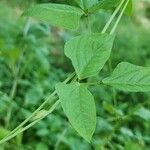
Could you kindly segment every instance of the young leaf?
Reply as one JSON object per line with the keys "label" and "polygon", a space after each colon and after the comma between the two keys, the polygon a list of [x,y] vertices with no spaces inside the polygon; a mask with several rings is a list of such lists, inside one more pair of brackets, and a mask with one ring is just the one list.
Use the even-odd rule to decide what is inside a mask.
{"label": "young leaf", "polygon": [[133,92],[146,92],[150,91],[150,67],[143,67],[134,65],[126,62],[123,62],[119,64],[114,71],[111,76],[103,80],[103,83],[109,85],[110,85],[121,90]]}
{"label": "young leaf", "polygon": [[103,67],[106,62],[110,56],[111,51],[113,44],[114,39],[114,35],[104,34],[92,34],[90,35],[83,35],[76,37],[73,39],[67,42],[65,46],[65,55],[70,58],[75,69],[79,79],[83,79],[88,77],[96,75]]}
{"label": "young leaf", "polygon": [[[102,0],[100,1],[96,4],[89,8],[89,12],[94,13],[94,12],[98,12],[100,9],[109,10],[116,8],[121,2],[123,0]],[[131,15],[132,11],[132,0],[130,0],[130,1],[126,9],[125,14],[130,15]]]}
{"label": "young leaf", "polygon": [[84,13],[81,9],[71,6],[63,4],[53,4],[47,3],[49,4],[40,4],[32,7],[27,10],[22,14],[25,16],[31,16],[36,18],[42,21],[44,21],[56,26],[58,26],[70,29],[75,29],[79,26],[79,22],[81,17]]}
{"label": "young leaf", "polygon": [[86,140],[90,143],[91,139],[96,127],[96,110],[95,106],[94,99],[91,93],[88,91],[87,86],[83,85],[79,84],[81,83],[76,83],[68,84],[60,83],[56,85],[56,90],[60,98],[61,102],[61,104],[65,113],[74,129]]}

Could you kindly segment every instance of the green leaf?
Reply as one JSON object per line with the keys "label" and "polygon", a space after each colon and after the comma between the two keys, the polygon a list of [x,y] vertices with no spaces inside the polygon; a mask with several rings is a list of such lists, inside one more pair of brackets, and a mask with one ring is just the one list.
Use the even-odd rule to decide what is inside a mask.
{"label": "green leaf", "polygon": [[83,79],[92,76],[97,75],[98,73],[103,67],[106,62],[110,56],[111,51],[113,44],[114,39],[114,35],[102,34],[92,34],[90,35],[83,35],[76,37],[73,39],[67,42],[65,46],[65,55],[69,58],[70,58],[77,74],[79,79]]}
{"label": "green leaf", "polygon": [[120,2],[120,0],[102,0],[100,1],[96,4],[94,5],[90,8],[89,9],[90,12],[97,12],[101,9],[109,10],[118,6]]}
{"label": "green leaf", "polygon": [[[92,6],[97,3],[98,3],[98,0],[73,0],[83,9],[86,9]],[[86,8],[84,8],[84,7],[85,7]]]}
{"label": "green leaf", "polygon": [[111,76],[103,80],[103,83],[109,85],[110,85],[121,90],[133,92],[146,92],[150,91],[150,67],[143,67],[134,65],[126,62],[123,62],[119,64],[114,71]]}
{"label": "green leaf", "polygon": [[71,6],[63,4],[52,4],[48,3],[50,4],[42,4],[36,5],[30,8],[23,13],[24,16],[31,16],[36,18],[42,21],[44,21],[56,26],[58,26],[70,29],[75,29],[79,26],[79,22],[81,17],[84,13],[81,9]]}
{"label": "green leaf", "polygon": [[142,107],[138,109],[134,114],[142,118],[143,119],[147,120],[145,121],[150,121],[150,111],[147,109],[143,107]]}
{"label": "green leaf", "polygon": [[[89,12],[93,12],[91,13],[97,12],[101,9],[108,10],[114,9],[120,4],[122,0],[101,0],[101,1],[89,8]],[[132,11],[132,0],[130,0],[130,1],[126,9],[125,14],[130,15],[131,15]]]}
{"label": "green leaf", "polygon": [[123,135],[127,137],[133,137],[134,135],[132,131],[133,130],[129,130],[131,129],[125,127],[121,127],[121,129],[120,130]]}
{"label": "green leaf", "polygon": [[10,133],[10,131],[0,126],[0,140]]}
{"label": "green leaf", "polygon": [[98,0],[83,0],[83,2],[86,8],[89,8],[98,3]]}
{"label": "green leaf", "polygon": [[75,83],[69,84],[60,83],[56,85],[56,90],[60,98],[61,102],[61,104],[65,113],[74,129],[86,140],[90,143],[91,139],[96,127],[96,110],[95,106],[94,99],[91,93],[88,91],[87,86],[83,85],[79,83]]}
{"label": "green leaf", "polygon": [[131,142],[132,141],[127,141],[125,145],[125,146],[124,150],[143,150],[143,148],[140,144]]}
{"label": "green leaf", "polygon": [[34,149],[39,150],[48,150],[49,149],[47,145],[46,144],[41,142],[42,143],[37,143],[36,146],[36,148]]}
{"label": "green leaf", "polygon": [[7,61],[11,64],[15,64],[18,60],[20,56],[21,52],[20,49],[16,48],[12,48],[10,49],[5,49],[1,51],[0,56],[3,56],[6,60],[7,58]]}

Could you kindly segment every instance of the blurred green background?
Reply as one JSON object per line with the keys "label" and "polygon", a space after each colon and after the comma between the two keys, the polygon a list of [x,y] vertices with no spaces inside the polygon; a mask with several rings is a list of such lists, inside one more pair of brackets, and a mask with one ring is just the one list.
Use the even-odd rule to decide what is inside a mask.
{"label": "blurred green background", "polygon": [[[44,97],[53,91],[56,83],[64,80],[73,70],[71,63],[65,56],[63,51],[64,43],[73,36],[78,35],[82,32],[87,32],[87,29],[84,18],[81,23],[81,27],[76,31],[71,31],[51,26],[48,24],[34,20],[34,19],[21,17],[22,12],[27,8],[37,3],[51,2],[66,3],[74,5],[73,0],[0,0],[0,140],[34,111],[42,102]],[[113,106],[113,89],[106,87],[97,86],[90,89],[94,95],[97,109],[97,128],[91,143],[85,141],[72,129],[65,116],[61,107],[57,108],[53,113],[33,127],[18,136],[4,145],[0,145],[0,150],[150,150],[150,93],[128,93],[117,91],[117,106]],[[150,0],[133,0],[133,13],[132,17],[124,16],[117,30],[116,37],[111,57],[112,67],[115,68],[118,63],[123,61],[127,61],[134,64],[144,66],[150,66]],[[110,16],[111,11],[101,11],[97,14],[91,15],[89,21],[92,32],[100,32]],[[109,64],[107,63],[101,73],[97,76],[89,79],[91,81],[95,81],[107,76],[109,72]]]}

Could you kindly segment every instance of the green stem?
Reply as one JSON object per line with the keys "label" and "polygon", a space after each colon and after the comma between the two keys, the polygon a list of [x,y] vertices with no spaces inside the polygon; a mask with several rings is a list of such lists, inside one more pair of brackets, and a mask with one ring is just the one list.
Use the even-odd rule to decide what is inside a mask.
{"label": "green stem", "polygon": [[117,106],[117,92],[115,88],[111,89],[113,90],[113,100],[114,106]]}
{"label": "green stem", "polygon": [[[32,118],[46,105],[49,101],[50,100],[55,96],[56,92],[55,90],[53,93],[49,95],[46,99],[40,106],[41,107],[39,107],[26,119],[18,126],[13,130],[5,137],[2,139],[3,141],[6,137],[8,139],[9,136],[10,138],[11,134],[13,134],[23,126]],[[74,77],[75,73],[73,73],[63,82],[66,83],[72,79]],[[1,140],[0,142],[1,145]]]}
{"label": "green stem", "polygon": [[[14,99],[17,87],[18,82],[18,78],[16,77],[14,80],[12,88],[10,94],[10,100],[12,101]],[[12,102],[11,103],[7,112],[5,122],[5,127],[8,128],[10,120],[13,107]]]}
{"label": "green stem", "polygon": [[121,8],[121,7],[125,1],[126,0],[122,0],[121,2],[112,15],[106,24],[101,33],[104,34],[107,30],[113,20]]}
{"label": "green stem", "polygon": [[39,106],[41,107],[39,107],[26,119],[17,127],[9,133],[10,134],[6,136],[8,136],[12,134],[22,127],[24,125],[33,117],[46,105],[44,104],[47,104],[50,99],[52,99],[53,96],[55,96],[56,92],[55,90],[51,95],[49,95],[47,99]]}
{"label": "green stem", "polygon": [[[113,92],[112,90],[113,94],[113,101],[115,107],[117,104],[117,93],[115,89],[113,88],[112,87]],[[112,72],[112,66],[111,57],[108,62],[108,64],[110,75]]]}
{"label": "green stem", "polygon": [[[54,110],[60,102],[59,100],[57,101],[56,102],[51,108],[46,115],[42,116],[41,118],[34,121],[28,125],[21,129],[22,126],[24,125],[33,117],[46,105],[44,104],[47,104],[52,97],[55,96],[56,92],[55,90],[40,106],[40,107],[33,112],[30,117],[29,117],[24,121],[17,127],[12,131],[11,131],[9,135],[8,135],[0,141],[0,144],[2,144],[7,141],[11,139],[20,133],[28,129],[38,122],[42,119],[44,118]],[[123,13],[125,10],[129,1],[130,0],[127,0],[127,1],[116,23],[111,32],[111,34],[113,34],[123,14]],[[109,21],[104,28],[102,32],[103,33],[105,33],[110,24],[115,16],[119,10],[120,8],[117,7],[116,11],[113,14]],[[72,75],[73,76],[71,76],[64,81],[64,82],[68,82],[75,74],[74,72]],[[118,5],[121,7],[120,5],[122,4]]]}
{"label": "green stem", "polygon": [[23,31],[23,35],[25,38],[28,34],[29,28],[30,30],[31,22],[31,18],[29,18],[31,17],[27,18],[27,21]]}
{"label": "green stem", "polygon": [[55,146],[54,150],[59,150],[59,147],[67,131],[67,128],[65,128],[62,133],[59,137],[55,145]]}
{"label": "green stem", "polygon": [[122,17],[124,12],[125,12],[127,6],[130,0],[127,0],[119,16],[118,17],[118,18],[115,24],[110,33],[110,34],[114,34],[115,31]]}
{"label": "green stem", "polygon": [[114,145],[110,142],[109,141],[107,142],[108,146],[112,149],[110,150],[115,150],[115,149]]}
{"label": "green stem", "polygon": [[[120,15],[119,15],[117,20],[110,33],[110,34],[114,34],[115,31],[123,15],[123,13],[124,13],[127,6],[130,0],[127,0],[124,6],[123,7],[122,11],[121,11]],[[113,87],[113,97],[115,107],[117,104],[117,100],[116,95],[117,97],[116,91]],[[112,72],[112,69],[111,60],[110,58],[109,63],[110,72]],[[124,3],[124,2],[123,1],[123,3]],[[122,6],[122,5],[121,4],[121,6]],[[121,7],[120,6],[120,8],[121,8]]]}
{"label": "green stem", "polygon": [[51,113],[53,112],[60,102],[59,100],[55,102],[52,106],[49,111],[40,118],[34,121],[25,127],[21,129],[20,129],[14,133],[4,139],[3,138],[0,142],[0,144],[2,144],[6,142],[14,137],[19,134],[23,132],[28,129],[34,125],[47,116]]}

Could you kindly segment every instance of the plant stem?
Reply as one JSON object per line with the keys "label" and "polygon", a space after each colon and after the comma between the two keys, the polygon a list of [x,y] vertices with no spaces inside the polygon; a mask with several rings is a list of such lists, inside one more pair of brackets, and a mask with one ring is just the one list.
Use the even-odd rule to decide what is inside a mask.
{"label": "plant stem", "polygon": [[59,100],[55,102],[46,114],[45,114],[40,118],[34,121],[25,127],[12,134],[4,139],[3,138],[0,142],[0,144],[2,144],[6,142],[14,137],[19,134],[23,132],[31,127],[41,120],[54,111],[54,110],[58,105],[60,102]]}
{"label": "plant stem", "polygon": [[[4,138],[0,141],[0,144],[2,144],[6,142],[14,137],[20,133],[23,132],[28,129],[41,120],[51,113],[57,106],[60,102],[59,100],[55,102],[47,113],[40,118],[32,122],[28,125],[21,129],[21,127],[25,125],[28,121],[38,113],[45,105],[46,104],[48,103],[50,99],[54,97],[56,93],[56,91],[54,91],[40,106],[40,107],[35,110],[31,115],[32,116],[30,116],[17,127],[12,131]],[[108,28],[110,25],[110,24],[118,12],[124,2],[124,0],[122,0],[122,1],[113,14],[107,23],[102,32],[103,33],[105,33]],[[117,21],[114,26],[110,33],[111,34],[113,34],[114,33],[119,22],[126,8],[129,1],[130,0],[127,0],[127,1],[124,7],[123,8],[123,9],[117,20]],[[65,83],[72,79],[75,74],[74,72],[73,74],[64,81]]]}
{"label": "plant stem", "polygon": [[[112,87],[113,96],[112,94],[113,98],[113,101],[115,107],[117,104],[117,94],[116,90]],[[108,61],[108,66],[110,74],[112,73],[112,66],[111,57]]]}
{"label": "plant stem", "polygon": [[59,147],[67,131],[67,128],[65,128],[62,133],[59,137],[55,145],[55,146],[54,150],[59,150]]}
{"label": "plant stem", "polygon": [[112,15],[106,24],[101,33],[104,34],[107,30],[113,20],[121,8],[121,7],[125,1],[126,0],[122,0],[121,2]]}
{"label": "plant stem", "polygon": [[[123,8],[115,24],[110,32],[110,34],[114,34],[115,31],[120,21],[127,6],[130,0],[127,0],[124,6],[123,7]],[[117,96],[116,91],[113,87],[112,91],[113,89],[113,97],[115,107],[117,105],[117,101],[116,94]],[[109,69],[111,73],[112,71],[111,58],[110,60],[109,58]],[[123,2],[124,4],[124,1],[121,2],[120,5],[120,6],[119,10],[120,9],[122,5],[121,4]],[[107,26],[106,24],[106,29],[104,30],[107,30]]]}
{"label": "plant stem", "polygon": [[110,34],[114,34],[115,31],[123,15],[123,13],[124,13],[127,6],[130,0],[127,0],[119,16],[118,17],[118,18],[115,24],[110,33]]}
{"label": "plant stem", "polygon": [[30,16],[27,20],[26,24],[23,31],[23,35],[25,38],[28,34],[28,32],[30,28],[31,23],[31,19]]}
{"label": "plant stem", "polygon": [[[14,138],[12,137],[15,137],[17,134],[16,135],[17,131],[18,130],[23,126],[32,118],[46,105],[49,101],[50,100],[55,96],[56,92],[55,90],[53,93],[49,95],[45,101],[39,106],[41,107],[39,107],[26,119],[18,126],[13,130],[5,137],[0,141],[0,143],[1,145],[3,140],[4,142],[3,143],[11,139],[11,138],[8,138],[10,137]],[[75,75],[75,72],[71,74],[64,82],[65,83],[69,82]],[[15,133],[15,136],[11,137],[13,136],[11,135],[14,135]],[[7,140],[4,139],[9,139]],[[20,131],[19,133],[21,133]]]}
{"label": "plant stem", "polygon": [[10,134],[6,136],[8,136],[12,134],[22,127],[24,125],[33,117],[41,110],[50,99],[54,96],[55,96],[56,92],[55,90],[51,95],[49,95],[47,99],[39,106],[41,107],[39,107],[26,119],[17,127],[9,133]]}
{"label": "plant stem", "polygon": [[[18,82],[18,78],[16,77],[14,80],[12,88],[10,94],[10,100],[12,101],[14,99],[17,87]],[[6,116],[5,123],[5,127],[8,128],[10,120],[13,107],[12,102],[11,102],[8,110]]]}

